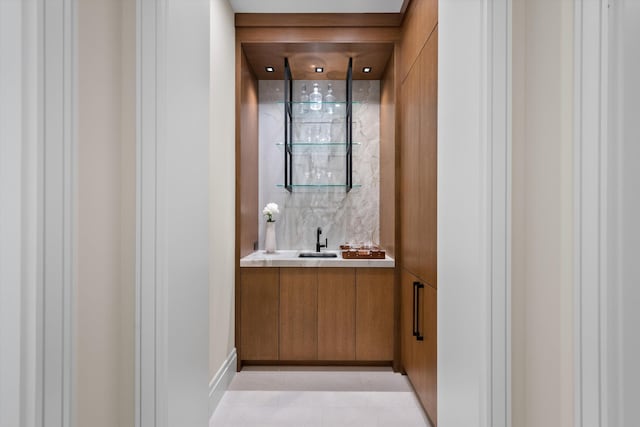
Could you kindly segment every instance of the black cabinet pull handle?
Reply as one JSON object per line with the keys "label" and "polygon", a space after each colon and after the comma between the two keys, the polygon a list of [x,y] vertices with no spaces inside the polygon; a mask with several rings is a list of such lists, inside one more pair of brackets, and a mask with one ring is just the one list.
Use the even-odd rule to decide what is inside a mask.
{"label": "black cabinet pull handle", "polygon": [[416,340],[420,341],[424,341],[424,336],[422,336],[419,330],[419,290],[424,288],[424,284],[417,282],[413,283],[416,287],[416,296],[417,294],[416,300],[415,311],[416,323],[414,335],[416,336]]}
{"label": "black cabinet pull handle", "polygon": [[413,283],[413,291],[412,312],[412,333],[415,338],[418,334],[417,329],[417,304],[416,306],[417,298],[417,287],[420,283],[415,281]]}

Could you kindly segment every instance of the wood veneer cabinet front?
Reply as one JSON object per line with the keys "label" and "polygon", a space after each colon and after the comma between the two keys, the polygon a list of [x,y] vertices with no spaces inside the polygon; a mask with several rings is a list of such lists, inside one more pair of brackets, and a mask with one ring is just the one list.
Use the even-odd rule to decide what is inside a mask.
{"label": "wood veneer cabinet front", "polygon": [[[438,31],[437,22],[421,50],[409,43],[407,50],[419,52],[414,62],[404,64],[409,68],[401,85],[401,102],[400,197],[401,238],[399,247],[401,256],[400,310],[401,314],[401,358],[402,364],[428,415],[435,424],[437,417],[437,340],[436,336],[437,286],[437,93]],[[415,327],[420,333],[421,341],[414,336]],[[418,13],[419,8],[415,7],[409,10]]]}
{"label": "wood veneer cabinet front", "polygon": [[[437,423],[437,290],[404,269],[401,275],[401,329],[402,365],[432,422]],[[414,334],[415,330],[422,339],[418,339]],[[423,285],[417,290],[415,284]]]}
{"label": "wood veneer cabinet front", "polygon": [[356,315],[354,309],[356,305],[355,271],[351,268],[323,268],[317,270],[318,276],[318,360],[340,360],[347,361],[356,359],[356,347],[354,337],[356,333]]}
{"label": "wood veneer cabinet front", "polygon": [[356,270],[356,359],[362,361],[380,361],[393,360],[394,356],[394,269],[361,268]]}
{"label": "wood veneer cabinet front", "polygon": [[279,319],[280,329],[280,360],[313,360],[317,359],[318,344],[317,335],[318,281],[316,268],[282,268],[280,274],[280,315]]}
{"label": "wood veneer cabinet front", "polygon": [[240,296],[241,300],[240,315],[240,357],[244,360],[278,360],[278,328],[280,291],[279,290],[279,268],[242,268],[240,276]]}
{"label": "wood veneer cabinet front", "polygon": [[394,339],[394,270],[387,268],[241,268],[241,301],[240,354],[242,360],[268,362],[287,361],[366,362],[389,362],[393,361]]}

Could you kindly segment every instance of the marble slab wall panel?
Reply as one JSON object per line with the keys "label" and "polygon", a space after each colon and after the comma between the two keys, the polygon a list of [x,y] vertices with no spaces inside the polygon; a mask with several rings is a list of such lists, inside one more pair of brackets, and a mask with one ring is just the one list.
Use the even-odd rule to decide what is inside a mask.
{"label": "marble slab wall panel", "polygon": [[[278,249],[315,249],[316,230],[319,226],[323,228],[322,241],[328,237],[330,249],[337,249],[341,243],[379,242],[379,163],[380,117],[380,81],[353,81],[353,140],[354,144],[353,161],[353,184],[361,186],[346,193],[344,188],[324,188],[294,189],[293,194],[278,186],[284,184],[284,149],[281,145],[284,141],[284,81],[259,81],[259,203],[260,209],[270,202],[278,203],[281,213],[277,216],[276,233]],[[346,178],[346,160],[344,147],[330,148],[314,146],[314,142],[328,141],[345,142],[345,124],[338,109],[346,107],[340,104],[331,118],[327,120],[327,114],[322,114],[313,124],[294,126],[294,142],[304,143],[312,139],[308,147],[297,144],[293,160],[294,182],[309,185],[317,183],[344,183]],[[337,101],[345,101],[345,81],[331,81]],[[306,84],[308,92],[312,91],[313,81],[294,81],[294,100],[298,100],[302,83]],[[261,217],[259,228],[259,248],[264,249],[265,220]],[[321,91],[325,96],[328,81],[318,81]],[[310,113],[304,121],[314,121]]]}

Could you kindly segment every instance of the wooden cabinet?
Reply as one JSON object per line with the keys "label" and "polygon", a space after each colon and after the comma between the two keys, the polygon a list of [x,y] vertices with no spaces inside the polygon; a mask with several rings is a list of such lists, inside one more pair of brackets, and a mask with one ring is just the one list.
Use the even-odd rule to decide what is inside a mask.
{"label": "wooden cabinet", "polygon": [[407,271],[403,270],[401,280],[401,343],[402,363],[405,371],[409,377],[419,398],[433,422],[437,423],[437,291],[432,287]]}
{"label": "wooden cabinet", "polygon": [[418,210],[420,218],[417,235],[420,242],[419,257],[420,261],[416,274],[432,286],[437,288],[437,148],[437,60],[438,30],[436,29],[428,40],[419,57],[421,77],[420,94],[420,122],[419,155],[420,169],[418,187],[419,203]]}
{"label": "wooden cabinet", "polygon": [[420,264],[420,248],[421,244],[419,231],[421,218],[419,210],[420,204],[420,193],[419,189],[420,175],[420,157],[419,153],[420,143],[420,92],[421,66],[420,61],[416,63],[402,85],[401,98],[402,102],[401,109],[402,125],[401,129],[400,172],[400,200],[401,206],[400,213],[401,241],[400,252],[403,267],[417,275]]}
{"label": "wooden cabinet", "polygon": [[401,204],[401,258],[403,267],[437,287],[436,263],[437,237],[437,31],[436,29],[414,64],[402,85],[401,176],[400,200]]}
{"label": "wooden cabinet", "polygon": [[356,356],[356,347],[354,339],[356,332],[356,317],[354,309],[356,302],[355,271],[350,268],[325,268],[317,270],[318,274],[318,360],[341,360],[345,361],[354,360]]}
{"label": "wooden cabinet", "polygon": [[287,268],[280,271],[280,311],[279,315],[280,335],[280,359],[287,360],[313,360],[317,358],[318,343],[317,338],[317,312],[318,290],[317,273],[315,269],[303,268]]}
{"label": "wooden cabinet", "polygon": [[241,268],[240,299],[240,361],[284,362],[288,361],[375,362],[392,362],[394,355],[394,270],[386,268]]}
{"label": "wooden cabinet", "polygon": [[425,283],[424,292],[420,294],[422,306],[422,322],[421,331],[424,331],[424,352],[425,386],[420,395],[422,401],[433,422],[437,424],[437,293],[436,289]]}
{"label": "wooden cabinet", "polygon": [[240,316],[240,357],[245,360],[263,361],[268,360],[274,360],[278,358],[279,336],[278,332],[279,306],[280,291],[279,286],[279,268],[253,268],[251,269],[241,269],[239,294],[241,299]]}
{"label": "wooden cabinet", "polygon": [[401,87],[401,106],[402,118],[400,160],[400,193],[401,239],[400,243],[401,265],[401,330],[400,335],[402,364],[432,422],[437,423],[437,315],[437,96],[437,55],[438,31],[436,27],[410,68]]}
{"label": "wooden cabinet", "polygon": [[393,360],[394,356],[394,271],[390,269],[364,268],[356,270],[356,328],[355,333],[356,359],[362,361],[376,361]]}

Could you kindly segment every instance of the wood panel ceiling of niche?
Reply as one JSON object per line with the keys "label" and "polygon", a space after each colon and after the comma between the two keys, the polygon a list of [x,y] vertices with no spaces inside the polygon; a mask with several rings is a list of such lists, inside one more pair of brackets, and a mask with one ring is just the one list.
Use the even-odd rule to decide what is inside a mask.
{"label": "wood panel ceiling of niche", "polygon": [[[243,43],[243,49],[249,62],[258,80],[284,80],[284,57],[288,58],[294,80],[345,80],[349,57],[353,58],[353,80],[380,80],[393,50],[393,43]],[[265,71],[266,66],[275,66],[275,72],[270,73]],[[372,73],[365,73],[361,70],[365,67],[372,67]],[[315,73],[315,67],[324,67],[324,73]]]}

